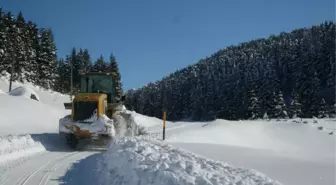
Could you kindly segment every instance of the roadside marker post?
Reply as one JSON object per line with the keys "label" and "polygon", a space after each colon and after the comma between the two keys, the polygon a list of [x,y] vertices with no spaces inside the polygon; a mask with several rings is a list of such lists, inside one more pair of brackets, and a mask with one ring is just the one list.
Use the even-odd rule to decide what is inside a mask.
{"label": "roadside marker post", "polygon": [[165,140],[165,134],[166,120],[166,111],[163,111],[163,140]]}

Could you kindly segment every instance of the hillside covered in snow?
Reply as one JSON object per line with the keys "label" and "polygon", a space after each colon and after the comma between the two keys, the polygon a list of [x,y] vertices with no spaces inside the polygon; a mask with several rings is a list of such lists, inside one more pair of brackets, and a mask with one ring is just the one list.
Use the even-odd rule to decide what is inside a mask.
{"label": "hillside covered in snow", "polygon": [[139,89],[127,91],[127,107],[144,115],[160,117],[162,108],[167,110],[169,120],[177,120],[187,119],[196,121],[205,120],[213,120],[217,118],[234,120],[257,119],[265,117],[274,118],[300,117],[305,118],[335,116],[335,52],[335,22],[328,21],[318,25],[314,25],[308,28],[299,28],[287,33],[284,32],[264,38],[257,39],[221,49],[210,56],[199,60],[197,63],[171,73],[160,80],[148,84]]}

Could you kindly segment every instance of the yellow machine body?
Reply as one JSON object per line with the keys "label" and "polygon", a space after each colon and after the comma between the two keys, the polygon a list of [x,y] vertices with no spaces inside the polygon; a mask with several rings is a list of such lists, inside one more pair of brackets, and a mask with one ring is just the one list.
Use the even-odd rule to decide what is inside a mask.
{"label": "yellow machine body", "polygon": [[71,114],[71,120],[74,120],[74,114],[76,113],[75,110],[74,106],[76,102],[80,101],[81,102],[88,102],[93,101],[91,102],[96,102],[98,103],[97,110],[97,118],[98,118],[103,115],[104,115],[107,107],[107,96],[106,94],[92,93],[81,93],[83,94],[78,94],[73,100],[72,106],[71,109],[72,109]]}

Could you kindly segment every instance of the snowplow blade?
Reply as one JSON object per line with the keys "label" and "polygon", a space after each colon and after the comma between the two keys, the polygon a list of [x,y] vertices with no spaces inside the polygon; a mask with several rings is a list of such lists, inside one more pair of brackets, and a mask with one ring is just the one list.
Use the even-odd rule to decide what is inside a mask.
{"label": "snowplow blade", "polygon": [[66,109],[72,109],[72,102],[68,103],[64,103],[65,110]]}

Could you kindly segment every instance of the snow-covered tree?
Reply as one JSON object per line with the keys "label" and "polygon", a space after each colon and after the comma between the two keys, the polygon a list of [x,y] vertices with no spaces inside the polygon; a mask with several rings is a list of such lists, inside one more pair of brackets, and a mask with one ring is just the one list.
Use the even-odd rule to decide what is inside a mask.
{"label": "snow-covered tree", "polygon": [[292,118],[302,117],[302,112],[301,107],[302,105],[300,104],[298,95],[294,90],[292,94],[292,99],[290,105],[290,113]]}
{"label": "snow-covered tree", "polygon": [[116,100],[119,101],[120,101],[123,94],[122,84],[121,80],[121,76],[119,70],[118,64],[114,55],[112,53],[110,56],[110,61],[108,65],[108,70],[115,73],[116,75]]}
{"label": "snow-covered tree", "polygon": [[253,89],[252,88],[249,92],[248,107],[248,118],[251,119],[256,119],[261,118],[260,105],[259,99],[257,97]]}
{"label": "snow-covered tree", "polygon": [[283,97],[282,93],[280,90],[277,95],[276,101],[277,105],[274,108],[273,113],[273,117],[276,118],[288,118],[288,115],[285,103]]}
{"label": "snow-covered tree", "polygon": [[43,87],[49,89],[53,88],[55,82],[56,76],[56,48],[53,35],[51,29],[40,29],[39,32],[39,40],[40,46],[37,60],[38,64],[38,74],[39,78],[37,83]]}

